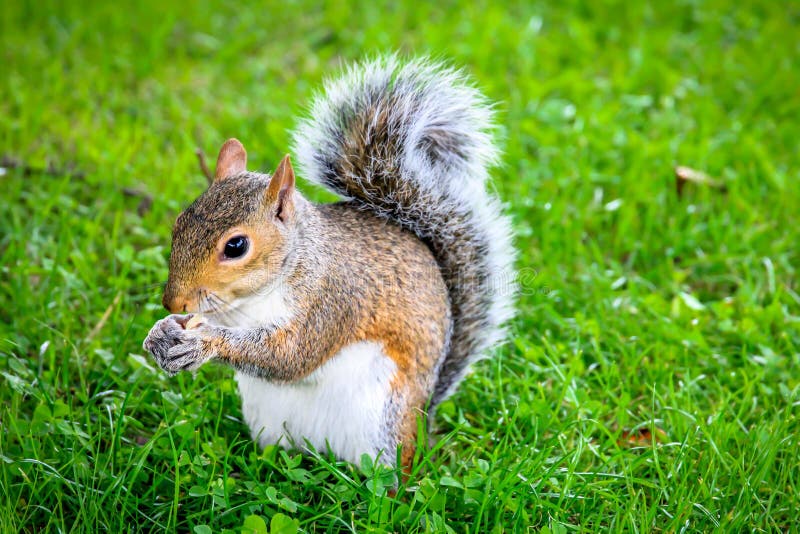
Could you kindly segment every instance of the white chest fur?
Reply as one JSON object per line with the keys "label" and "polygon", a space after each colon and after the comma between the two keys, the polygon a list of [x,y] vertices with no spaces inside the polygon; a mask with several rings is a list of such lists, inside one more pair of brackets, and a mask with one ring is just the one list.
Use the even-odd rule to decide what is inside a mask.
{"label": "white chest fur", "polygon": [[[316,449],[325,452],[329,446],[335,455],[347,461],[357,463],[364,452],[375,458],[386,445],[385,409],[390,393],[390,383],[396,370],[396,364],[385,355],[379,343],[362,342],[349,345],[304,380],[291,384],[275,384],[238,372],[236,377],[243,403],[243,413],[254,437],[261,445],[278,443],[285,447],[303,447],[307,439]],[[384,462],[394,463],[394,450],[385,450],[381,457]]]}
{"label": "white chest fur", "polygon": [[226,311],[225,316],[219,316],[217,321],[221,326],[251,328],[264,326],[279,325],[290,319],[291,315],[288,294],[279,284],[275,289],[269,290],[244,298],[234,300]]}
{"label": "white chest fur", "polygon": [[[338,457],[357,464],[362,454],[366,453],[375,458],[386,445],[385,409],[391,390],[390,384],[396,370],[396,364],[383,352],[381,344],[374,342],[363,342],[349,345],[305,379],[291,384],[276,384],[237,372],[236,377],[243,405],[243,414],[254,438],[262,445],[278,443],[285,447],[304,447],[307,439],[316,449],[324,452],[329,447]],[[280,284],[274,290],[234,301],[224,318],[217,318],[221,326],[249,328],[282,324],[291,319],[290,300]],[[394,463],[395,450],[386,450],[380,458],[387,463]]]}

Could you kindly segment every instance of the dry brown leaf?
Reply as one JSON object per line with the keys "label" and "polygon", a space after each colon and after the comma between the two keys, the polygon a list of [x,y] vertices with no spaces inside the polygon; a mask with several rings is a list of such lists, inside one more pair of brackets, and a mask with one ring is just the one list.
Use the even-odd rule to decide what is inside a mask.
{"label": "dry brown leaf", "polygon": [[704,172],[685,166],[677,166],[674,170],[676,181],[676,190],[679,197],[681,197],[686,183],[690,182],[696,184],[719,189],[724,192],[726,188],[723,182],[713,178]]}
{"label": "dry brown leaf", "polygon": [[214,176],[207,164],[204,153],[200,148],[195,149],[195,153],[198,159],[198,162],[202,172],[210,185],[214,180]]}
{"label": "dry brown leaf", "polygon": [[644,427],[631,431],[623,431],[617,442],[618,446],[635,447],[648,446],[654,443],[662,443],[666,441],[667,437],[666,433],[662,430],[656,427],[654,435],[650,428]]}

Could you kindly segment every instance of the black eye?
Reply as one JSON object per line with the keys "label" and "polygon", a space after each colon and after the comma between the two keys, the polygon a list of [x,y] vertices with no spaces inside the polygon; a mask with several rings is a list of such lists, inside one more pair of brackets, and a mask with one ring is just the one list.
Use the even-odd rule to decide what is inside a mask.
{"label": "black eye", "polygon": [[223,253],[225,258],[231,259],[240,257],[247,252],[249,245],[248,239],[244,236],[235,236],[226,242]]}

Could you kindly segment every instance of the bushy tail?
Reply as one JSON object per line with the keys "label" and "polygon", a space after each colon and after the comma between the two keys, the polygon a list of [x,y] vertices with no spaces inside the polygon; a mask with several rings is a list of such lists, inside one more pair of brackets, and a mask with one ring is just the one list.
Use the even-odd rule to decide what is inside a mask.
{"label": "bushy tail", "polygon": [[492,139],[492,109],[482,95],[458,71],[420,59],[404,63],[391,56],[352,67],[339,79],[328,82],[323,93],[316,97],[309,117],[301,123],[294,135],[294,150],[303,176],[414,232],[433,250],[448,288],[454,322],[450,350],[441,368],[432,401],[434,406],[453,392],[471,364],[505,336],[504,323],[512,316],[515,287],[510,225],[497,199],[486,190],[487,170],[497,159],[497,150]]}

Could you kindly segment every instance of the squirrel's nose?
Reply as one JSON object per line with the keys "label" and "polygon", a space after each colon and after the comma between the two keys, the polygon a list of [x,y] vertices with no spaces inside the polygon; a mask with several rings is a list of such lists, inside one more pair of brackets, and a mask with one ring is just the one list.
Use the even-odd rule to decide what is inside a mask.
{"label": "squirrel's nose", "polygon": [[162,304],[170,313],[175,313],[186,312],[188,303],[185,298],[177,297],[173,297],[165,294],[162,300]]}

